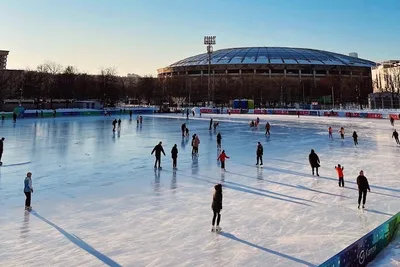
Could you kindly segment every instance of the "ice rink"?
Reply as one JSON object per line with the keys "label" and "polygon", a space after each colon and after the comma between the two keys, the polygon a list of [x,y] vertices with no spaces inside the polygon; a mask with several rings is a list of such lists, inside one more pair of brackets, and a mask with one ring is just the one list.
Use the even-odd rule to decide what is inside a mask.
{"label": "ice rink", "polygon": [[[226,115],[212,116],[220,122],[217,132],[222,133],[222,145],[230,159],[226,163],[227,172],[221,172],[217,161],[216,132],[208,130],[210,116],[188,120],[180,115],[144,116],[143,126],[138,126],[126,116],[122,117],[122,129],[113,136],[111,123],[114,118],[91,117],[19,120],[14,126],[10,120],[0,125],[0,136],[7,138],[4,142],[3,165],[0,170],[0,266],[286,266],[317,266],[385,221],[400,210],[400,180],[399,162],[400,148],[391,137],[392,129],[388,120],[376,120],[268,115],[260,115],[262,126],[260,130],[249,130],[248,121],[256,116]],[[223,183],[222,234],[211,233],[213,185]],[[356,177],[362,168],[371,186],[365,210],[358,210]],[[182,140],[180,128],[185,121],[192,136],[195,132],[200,138],[199,158],[193,161],[191,157],[191,138]],[[33,189],[31,213],[24,211],[23,181],[27,171],[32,171]],[[162,140],[166,156],[162,160],[163,170],[153,170],[154,156],[150,155],[153,147]],[[312,177],[307,156],[313,148],[321,159],[320,177]],[[264,145],[264,169],[255,167],[257,141]],[[173,172],[170,150],[175,143],[179,146],[178,170]],[[339,188],[335,167],[338,163],[344,166],[345,188]],[[267,120],[271,123],[271,137],[265,137],[263,128]],[[359,134],[359,147],[354,146],[351,135],[354,130]],[[345,126],[346,136],[344,141],[339,140],[338,129]],[[334,141],[328,140],[327,127],[332,125],[334,132]]]}

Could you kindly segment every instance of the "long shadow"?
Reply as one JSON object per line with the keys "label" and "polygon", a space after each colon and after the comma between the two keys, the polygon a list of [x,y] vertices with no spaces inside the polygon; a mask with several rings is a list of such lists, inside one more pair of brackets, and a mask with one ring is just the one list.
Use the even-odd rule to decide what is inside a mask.
{"label": "long shadow", "polygon": [[[314,177],[309,174],[306,174],[299,172],[274,167],[270,167],[264,166],[263,169],[267,169],[272,171],[284,173],[293,175],[298,176],[312,178]],[[391,191],[398,192],[400,192],[400,189],[396,189],[390,188],[374,185],[370,185],[371,188],[373,188]],[[328,180],[331,180],[337,182],[338,180],[334,178],[322,176],[320,176],[315,178],[319,178]],[[352,184],[357,184],[356,182],[348,181],[347,180],[344,182]],[[252,165],[242,164],[237,164],[240,165],[246,166],[250,167],[254,167]]]}
{"label": "long shadow", "polygon": [[259,191],[271,194],[274,194],[280,196],[297,200],[310,202],[315,203],[317,202],[310,200],[302,198],[290,196],[283,194],[278,193],[271,191],[263,189],[251,187],[246,185],[243,185],[238,183],[227,181],[225,183],[231,184],[246,188],[253,190]]}
{"label": "long shadow", "polygon": [[[222,186],[227,188],[239,191],[256,195],[260,196],[267,197],[278,200],[289,202],[296,204],[307,206],[311,206],[311,205],[304,203],[288,199],[284,199],[282,198],[269,195],[258,192],[253,191],[243,188],[235,186],[225,184],[226,182],[222,185]],[[192,178],[193,179],[198,180],[212,184],[216,185],[214,184],[217,182],[209,180],[208,179],[210,177],[208,177],[201,175],[196,175],[199,176],[206,177],[207,179],[205,179],[197,177],[192,176],[185,173],[186,177]]]}
{"label": "long shadow", "polygon": [[234,235],[229,233],[221,232],[220,235],[235,241],[237,241],[241,243],[258,249],[271,254],[290,260],[295,262],[301,264],[308,266],[316,267],[317,265],[311,263],[294,257],[289,255],[278,252],[261,246],[255,244],[245,240],[239,238]]}
{"label": "long shadow", "polygon": [[[326,192],[312,189],[303,186],[297,185],[297,186],[284,183],[280,182],[272,181],[274,180],[263,179],[263,181],[283,186],[290,187],[295,189],[299,189],[311,191],[332,196],[335,196],[349,198],[349,197],[344,196],[336,194]],[[237,175],[253,179],[258,179],[256,178],[251,176],[240,174],[238,174],[234,173]],[[260,180],[259,178],[258,180]]]}
{"label": "long shadow", "polygon": [[2,167],[6,167],[19,166],[29,164],[32,162],[30,161],[27,162],[19,163],[12,164],[2,165]]}
{"label": "long shadow", "polygon": [[110,258],[95,249],[88,244],[77,236],[69,233],[60,227],[43,217],[36,212],[35,211],[31,211],[31,215],[32,214],[41,220],[54,228],[67,238],[69,240],[76,245],[87,252],[91,254],[98,259],[108,266],[117,267],[122,267],[122,266]]}
{"label": "long shadow", "polygon": [[[367,192],[370,194],[376,194],[390,197],[399,198],[400,198],[400,196],[399,196],[388,194],[377,192],[373,191],[371,192]],[[350,190],[357,191],[358,193],[358,189],[354,188],[345,187],[345,188]]]}
{"label": "long shadow", "polygon": [[395,214],[391,214],[380,211],[375,210],[371,209],[365,209],[365,211],[366,211],[382,215],[393,217],[394,215]]}
{"label": "long shadow", "polygon": [[271,160],[275,161],[282,162],[290,163],[300,165],[307,166],[307,164],[299,162],[294,161],[290,161],[278,158],[271,158],[267,157],[263,159],[266,160]]}

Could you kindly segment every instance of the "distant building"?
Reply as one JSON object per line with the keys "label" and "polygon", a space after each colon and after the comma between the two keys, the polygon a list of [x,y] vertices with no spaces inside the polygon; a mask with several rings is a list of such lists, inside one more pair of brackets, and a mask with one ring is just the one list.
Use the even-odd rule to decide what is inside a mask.
{"label": "distant building", "polygon": [[7,57],[9,53],[9,51],[1,50],[0,51],[0,70],[5,69],[6,69],[7,61]]}
{"label": "distant building", "polygon": [[377,66],[372,67],[371,77],[372,77],[373,92],[383,92],[400,93],[400,60],[389,60],[377,64]]}
{"label": "distant building", "polygon": [[358,58],[358,53],[354,52],[350,52],[352,53],[349,53],[350,58],[351,57]]}

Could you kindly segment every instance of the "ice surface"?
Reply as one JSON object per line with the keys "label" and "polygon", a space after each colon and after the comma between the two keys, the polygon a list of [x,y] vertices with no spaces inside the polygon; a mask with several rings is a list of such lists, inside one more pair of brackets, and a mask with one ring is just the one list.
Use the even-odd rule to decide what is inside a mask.
{"label": "ice surface", "polygon": [[[400,189],[398,163],[400,149],[391,138],[392,129],[388,121],[357,119],[260,115],[263,125],[268,119],[271,124],[271,137],[265,137],[263,129],[253,131],[248,128],[249,119],[257,116],[213,116],[219,121],[223,147],[230,158],[226,162],[227,173],[221,172],[217,163],[216,132],[208,132],[209,116],[187,120],[180,115],[172,116],[145,116],[142,128],[123,117],[121,133],[112,134],[111,121],[115,118],[91,117],[19,120],[14,126],[9,120],[0,125],[0,135],[6,138],[4,144],[3,165],[0,170],[0,266],[261,266],[311,266],[318,265],[385,221],[400,209]],[[211,233],[213,184],[223,182],[224,197],[221,223],[223,234]],[[355,179],[360,169],[364,170],[371,186],[365,211],[357,210],[357,193]],[[197,133],[201,139],[199,160],[192,162],[190,140],[181,139],[180,126],[186,121],[191,134]],[[33,212],[24,212],[23,180],[27,171],[33,172]],[[167,156],[163,158],[163,171],[153,170],[154,157],[150,155],[152,147],[162,140]],[[312,177],[308,162],[308,155],[311,148],[315,149],[321,160],[320,178]],[[257,141],[264,144],[264,169],[254,167]],[[345,142],[340,141],[336,132],[333,141],[328,141],[327,130],[329,124],[336,131],[343,125],[346,131]],[[345,188],[339,188],[334,167],[338,162],[345,167]],[[170,151],[175,142],[179,147],[178,171],[173,173]],[[359,147],[354,147],[350,135],[355,129],[359,136]]]}

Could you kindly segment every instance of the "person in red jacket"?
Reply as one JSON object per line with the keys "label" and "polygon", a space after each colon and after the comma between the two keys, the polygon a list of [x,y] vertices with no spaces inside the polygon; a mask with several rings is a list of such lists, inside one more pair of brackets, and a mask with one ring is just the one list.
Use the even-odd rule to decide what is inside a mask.
{"label": "person in red jacket", "polygon": [[225,159],[230,158],[230,157],[225,154],[225,150],[223,150],[219,156],[217,160],[219,160],[221,163],[221,169],[226,170],[225,167]]}
{"label": "person in red jacket", "polygon": [[337,172],[339,180],[339,187],[344,187],[344,175],[343,170],[344,172],[344,167],[339,164],[337,165],[339,166],[335,166],[335,169]]}

